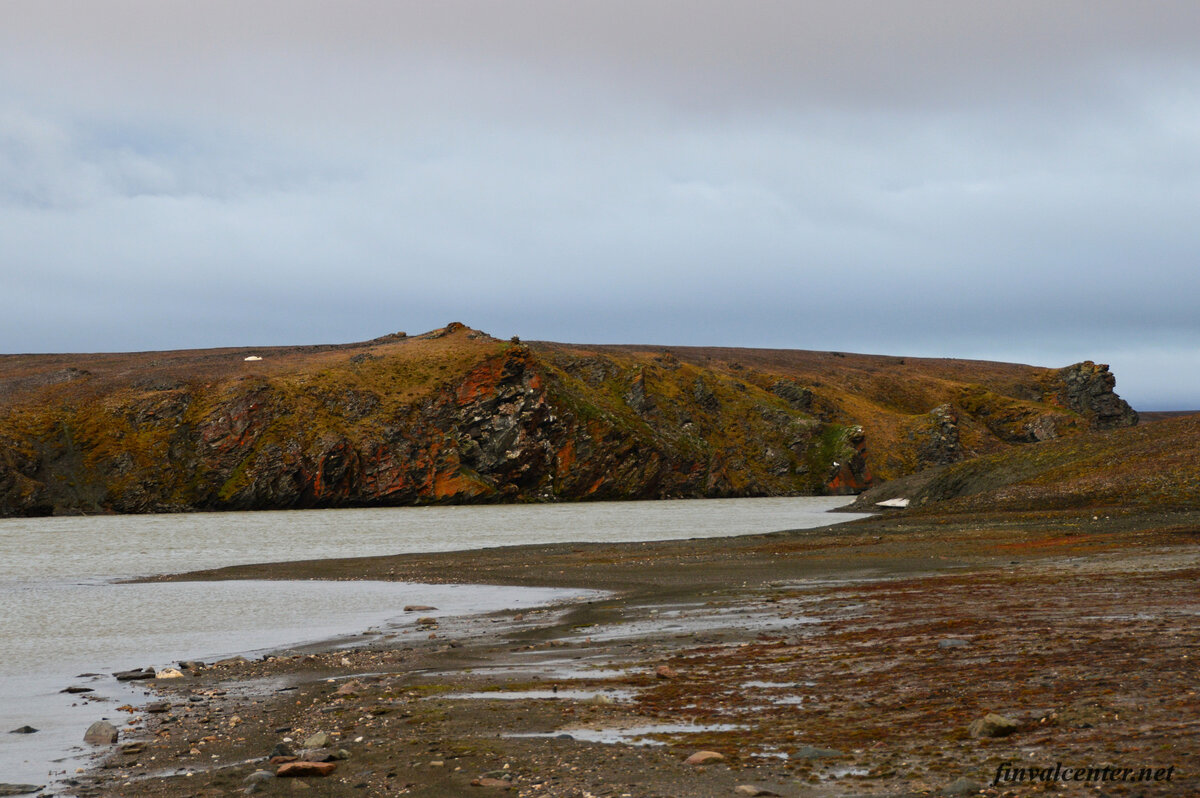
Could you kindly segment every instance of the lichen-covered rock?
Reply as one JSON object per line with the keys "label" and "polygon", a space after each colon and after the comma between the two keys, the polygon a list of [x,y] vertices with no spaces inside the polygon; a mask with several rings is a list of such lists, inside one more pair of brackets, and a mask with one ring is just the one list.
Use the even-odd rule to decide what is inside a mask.
{"label": "lichen-covered rock", "polygon": [[961,442],[958,417],[950,404],[946,403],[933,408],[909,436],[916,448],[916,457],[922,467],[944,465],[961,461],[966,456]]}
{"label": "lichen-covered rock", "polygon": [[1009,736],[1019,730],[1019,724],[1015,721],[994,713],[988,713],[983,717],[976,720],[969,725],[968,732],[972,737],[981,738],[991,738]]}
{"label": "lichen-covered rock", "polygon": [[1063,383],[1056,395],[1065,406],[1090,418],[1094,428],[1099,429],[1134,426],[1138,423],[1138,414],[1114,392],[1115,376],[1110,372],[1108,364],[1097,364],[1091,361],[1086,361],[1058,370],[1057,374]]}
{"label": "lichen-covered rock", "polygon": [[794,409],[806,411],[812,407],[813,395],[811,389],[798,385],[793,380],[777,380],[771,387],[771,392],[786,400]]}

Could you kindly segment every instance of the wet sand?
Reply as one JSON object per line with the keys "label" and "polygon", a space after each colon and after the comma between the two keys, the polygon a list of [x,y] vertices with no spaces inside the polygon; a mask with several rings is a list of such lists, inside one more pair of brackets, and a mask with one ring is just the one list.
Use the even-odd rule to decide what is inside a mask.
{"label": "wet sand", "polygon": [[[1200,795],[1200,705],[1195,680],[1200,649],[1200,512],[1110,512],[942,517],[899,514],[814,530],[734,538],[639,544],[566,544],[435,554],[242,566],[170,579],[379,579],[589,588],[613,591],[611,597],[548,609],[422,620],[418,611],[389,638],[211,666],[153,686],[164,712],[128,711],[121,744],[61,793],[108,796],[327,795],[728,796],[749,785],[785,796],[936,795],[947,789],[996,795],[1041,794],[1042,787],[991,781],[1003,766],[1172,768],[1170,782],[1056,783],[1051,791],[1060,795]],[[331,776],[245,780],[257,771],[278,769],[266,759],[279,744],[308,760],[336,757]],[[991,711],[1016,721],[1016,733],[1001,738],[973,738],[967,726]],[[685,758],[704,749],[725,757],[706,765],[686,764]],[[462,693],[531,691],[521,698],[462,697]],[[317,732],[329,737],[317,750],[300,751]]]}

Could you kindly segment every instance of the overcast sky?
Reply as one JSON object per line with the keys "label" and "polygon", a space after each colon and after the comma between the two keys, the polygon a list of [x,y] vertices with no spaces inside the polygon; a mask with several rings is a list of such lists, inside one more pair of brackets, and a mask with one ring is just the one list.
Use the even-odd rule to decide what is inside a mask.
{"label": "overcast sky", "polygon": [[463,322],[496,335],[569,341],[754,346],[987,358],[1057,366],[1085,359],[1112,363],[1120,393],[1141,409],[1200,407],[1200,3],[1044,0],[871,2],[590,0],[329,0],[0,0],[0,352],[48,352],[342,342]]}

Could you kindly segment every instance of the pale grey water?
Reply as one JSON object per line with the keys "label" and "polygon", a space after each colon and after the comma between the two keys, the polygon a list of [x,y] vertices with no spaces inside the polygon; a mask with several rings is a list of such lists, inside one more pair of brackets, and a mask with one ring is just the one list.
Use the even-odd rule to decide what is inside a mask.
{"label": "pale grey water", "polygon": [[[219,655],[283,647],[358,632],[400,615],[405,603],[433,604],[441,614],[466,614],[570,600],[582,591],[472,586],[440,586],[369,582],[261,582],[113,584],[116,579],[245,563],[471,549],[532,543],[602,541],[639,541],[737,535],[818,526],[862,516],[825,513],[848,502],[844,497],[807,497],[727,500],[669,501],[132,516],[107,516],[0,520],[0,782],[27,781],[45,784],[49,772],[72,771],[80,762],[60,759],[66,745],[78,742],[90,721],[114,712],[57,693],[83,671],[104,672],[146,665],[166,666],[182,658],[210,659]],[[122,703],[137,693],[106,678],[87,683]],[[14,735],[6,732],[26,723],[42,730],[36,735]]]}

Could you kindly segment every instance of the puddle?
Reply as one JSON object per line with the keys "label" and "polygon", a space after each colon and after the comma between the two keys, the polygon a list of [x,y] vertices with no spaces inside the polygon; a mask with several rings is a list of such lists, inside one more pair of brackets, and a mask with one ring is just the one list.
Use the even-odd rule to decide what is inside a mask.
{"label": "puddle", "polygon": [[637,694],[634,690],[611,688],[600,690],[564,689],[537,689],[513,691],[500,690],[442,694],[428,698],[463,700],[549,700],[562,699],[603,703],[633,700]]}
{"label": "puddle", "polygon": [[665,745],[664,741],[652,739],[651,735],[670,735],[743,730],[749,727],[742,724],[685,724],[649,724],[595,729],[581,728],[564,728],[553,732],[543,733],[515,733],[502,735],[509,738],[530,738],[565,739],[564,734],[575,740],[611,744],[623,744],[645,746],[660,746]]}
{"label": "puddle", "polygon": [[[556,658],[520,665],[476,665],[464,672],[512,676],[534,676],[540,678],[566,681],[581,680],[590,680],[601,681],[628,677],[632,673],[629,668],[616,667],[607,657],[591,658]],[[424,674],[431,677],[456,677],[465,671],[432,671]],[[536,656],[545,654],[545,650],[532,650],[530,651],[513,652],[513,656],[527,655]]]}
{"label": "puddle", "polygon": [[815,683],[809,682],[776,682],[753,680],[744,683],[744,688],[748,689],[778,691],[788,690],[793,693],[789,695],[781,695],[769,694],[762,697],[772,704],[777,705],[791,705],[795,706],[802,705],[806,700],[804,696],[796,694],[799,690],[812,687]]}
{"label": "puddle", "polygon": [[820,623],[822,619],[796,613],[784,618],[776,611],[761,609],[714,609],[697,607],[690,611],[674,610],[659,613],[653,617],[624,623],[598,625],[582,630],[579,635],[563,638],[568,641],[576,643],[588,640],[592,642],[608,642],[624,639],[663,636],[685,637],[697,634],[735,628],[743,631],[762,632],[809,626]]}

